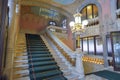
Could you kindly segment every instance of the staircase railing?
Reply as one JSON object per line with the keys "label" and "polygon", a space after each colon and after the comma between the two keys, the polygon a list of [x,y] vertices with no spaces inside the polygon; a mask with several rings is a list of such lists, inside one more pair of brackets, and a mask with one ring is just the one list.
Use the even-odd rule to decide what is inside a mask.
{"label": "staircase railing", "polygon": [[53,42],[56,46],[61,52],[67,60],[67,62],[68,60],[73,67],[74,67],[74,71],[72,72],[76,73],[77,76],[78,74],[79,78],[79,79],[83,79],[84,77],[84,70],[82,60],[82,56],[83,56],[82,52],[78,49],[75,51],[70,50],[67,46],[63,43],[55,36],[48,30],[46,30],[47,34],[47,35],[49,38],[49,40],[50,38],[52,42],[53,40]]}
{"label": "staircase railing", "polygon": [[65,28],[63,28],[55,26],[49,26],[47,27],[48,29],[49,30],[54,34],[60,38],[67,38],[68,34],[67,33],[68,30]]}
{"label": "staircase railing", "polygon": [[71,66],[75,66],[75,58],[71,58],[70,55],[67,54],[55,41],[49,36],[48,35],[49,38],[55,45],[62,54],[67,60],[68,61],[73,65]]}
{"label": "staircase railing", "polygon": [[73,51],[70,49],[63,43],[55,36],[48,30],[46,30],[48,37],[52,38],[52,41],[55,42],[53,43],[57,45],[58,49],[61,49],[59,50],[63,52],[61,52],[65,57],[71,64],[74,68],[74,74],[75,72],[77,76],[78,74],[79,78],[79,79],[83,79],[84,77],[84,70],[82,60],[83,54],[84,53],[80,51],[82,50],[78,49],[75,51]]}

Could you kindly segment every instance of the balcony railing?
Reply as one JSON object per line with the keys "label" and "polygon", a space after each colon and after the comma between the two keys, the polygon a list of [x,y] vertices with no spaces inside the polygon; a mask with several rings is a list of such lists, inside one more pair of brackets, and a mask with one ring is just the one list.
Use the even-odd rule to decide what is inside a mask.
{"label": "balcony railing", "polygon": [[68,34],[67,36],[67,29],[55,26],[49,26],[47,27],[48,29],[49,30],[57,36],[57,37],[62,38],[67,38]]}
{"label": "balcony railing", "polygon": [[95,26],[99,24],[99,18],[97,16],[96,18],[88,19],[88,25],[85,27],[88,27]]}

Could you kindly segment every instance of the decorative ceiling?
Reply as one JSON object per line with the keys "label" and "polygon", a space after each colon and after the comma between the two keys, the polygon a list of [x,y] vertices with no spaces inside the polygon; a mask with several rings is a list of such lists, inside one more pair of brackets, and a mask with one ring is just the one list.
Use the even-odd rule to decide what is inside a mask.
{"label": "decorative ceiling", "polygon": [[63,12],[63,11],[73,15],[76,11],[77,9],[81,4],[84,0],[21,0],[21,4],[26,5],[38,6],[51,9],[51,8],[57,11]]}
{"label": "decorative ceiling", "polygon": [[76,0],[52,0],[60,4],[67,5],[72,3]]}
{"label": "decorative ceiling", "polygon": [[51,9],[44,8],[36,6],[32,6],[31,8],[31,12],[36,15],[40,16],[44,16],[46,18],[51,19],[57,21],[59,21],[63,19],[63,17],[66,18],[66,17],[55,10]]}
{"label": "decorative ceiling", "polygon": [[[57,21],[58,25],[61,25],[62,21],[62,20],[66,19],[73,20],[74,17],[73,16],[74,13],[76,13],[77,8],[80,6],[83,0],[17,0],[20,1],[21,9],[21,26],[25,28],[27,27],[25,26],[32,26],[31,29],[35,28],[35,26],[37,26],[36,29],[38,30],[42,29],[40,27],[47,25],[47,24],[50,20],[54,20]],[[34,23],[33,27],[32,25],[31,22],[32,23]],[[45,23],[44,24],[44,25],[41,24]]]}

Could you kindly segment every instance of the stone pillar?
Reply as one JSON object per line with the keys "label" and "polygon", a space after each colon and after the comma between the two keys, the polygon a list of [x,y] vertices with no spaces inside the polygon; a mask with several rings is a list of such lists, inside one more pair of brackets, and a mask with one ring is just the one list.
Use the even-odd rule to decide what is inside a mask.
{"label": "stone pillar", "polygon": [[73,33],[73,39],[74,43],[73,41],[74,46],[74,50],[76,50],[76,35],[77,34]]}
{"label": "stone pillar", "polygon": [[19,24],[18,26],[19,19],[19,15],[17,15],[21,13],[16,13],[16,3],[18,3],[18,2],[14,0],[10,0],[9,3],[9,9],[10,7],[9,12],[9,18],[10,16],[9,25],[8,36],[8,40],[7,44],[8,42],[7,50],[6,61],[6,65],[4,73],[6,74],[9,79],[9,80],[13,80],[12,77],[13,69],[12,71],[13,67],[13,64],[15,52],[15,47],[17,34],[18,30],[17,31]]}
{"label": "stone pillar", "polygon": [[81,36],[77,35],[77,48],[80,48],[80,37]]}
{"label": "stone pillar", "polygon": [[75,50],[77,51],[75,52],[76,56],[76,68],[75,68],[78,75],[79,75],[79,79],[84,79],[85,74],[84,76],[84,70],[83,66],[82,57],[83,56],[82,52],[79,48]]}
{"label": "stone pillar", "polygon": [[[15,12],[16,12],[15,16],[14,29],[14,44],[16,45],[17,38],[19,30],[19,26],[20,28],[19,24],[20,12],[20,4],[16,4],[16,7]],[[13,55],[16,56],[16,53]]]}
{"label": "stone pillar", "polygon": [[108,67],[108,65],[109,67],[107,58],[108,56],[107,46],[107,42],[106,39],[107,41],[106,35],[102,35],[103,47],[103,53],[104,63],[104,67]]}
{"label": "stone pillar", "polygon": [[14,43],[13,38],[14,26],[13,28],[14,24],[14,15],[15,5],[15,1],[13,0],[8,0],[9,12],[9,22],[8,35],[7,48],[6,61],[4,73],[7,77],[9,80],[12,80],[11,75],[12,77],[12,70],[13,66],[12,68],[13,64],[13,60],[14,50]]}
{"label": "stone pillar", "polygon": [[116,17],[117,18],[115,13],[117,8],[116,4],[117,2],[117,0],[110,0],[110,4],[111,12],[112,20],[113,22],[116,21]]}

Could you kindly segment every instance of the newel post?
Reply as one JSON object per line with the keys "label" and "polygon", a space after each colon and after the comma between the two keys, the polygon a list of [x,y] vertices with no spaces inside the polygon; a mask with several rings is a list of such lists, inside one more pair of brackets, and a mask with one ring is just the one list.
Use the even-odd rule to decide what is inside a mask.
{"label": "newel post", "polygon": [[84,79],[84,75],[85,77],[84,72],[84,71],[82,59],[83,54],[81,50],[80,49],[76,49],[76,53],[75,51],[76,57],[76,64],[75,68],[78,75],[79,75],[79,79]]}

